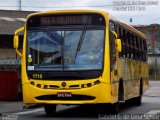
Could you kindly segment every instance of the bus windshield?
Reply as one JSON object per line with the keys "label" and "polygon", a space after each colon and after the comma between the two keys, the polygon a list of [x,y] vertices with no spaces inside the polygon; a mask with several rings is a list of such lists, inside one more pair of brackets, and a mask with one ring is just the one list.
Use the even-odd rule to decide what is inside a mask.
{"label": "bus windshield", "polygon": [[100,28],[96,28],[96,29],[84,27],[85,28],[77,29],[52,29],[46,28],[40,29],[40,28],[28,30],[27,35],[27,59],[28,71],[53,71],[74,70],[102,70],[103,55],[104,39],[104,29]]}

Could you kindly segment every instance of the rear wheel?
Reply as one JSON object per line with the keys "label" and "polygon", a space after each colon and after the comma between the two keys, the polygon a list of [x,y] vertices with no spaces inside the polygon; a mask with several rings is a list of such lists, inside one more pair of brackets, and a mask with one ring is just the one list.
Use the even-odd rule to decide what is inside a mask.
{"label": "rear wheel", "polygon": [[45,104],[44,106],[45,112],[47,116],[54,116],[56,112],[56,105],[54,104]]}
{"label": "rear wheel", "polygon": [[132,99],[132,105],[136,106],[140,106],[141,104],[142,99],[142,95],[140,95],[140,96]]}
{"label": "rear wheel", "polygon": [[140,81],[140,95],[139,96],[134,98],[131,100],[132,104],[132,105],[136,106],[140,106],[142,102],[142,97],[143,91],[143,87],[142,78]]}

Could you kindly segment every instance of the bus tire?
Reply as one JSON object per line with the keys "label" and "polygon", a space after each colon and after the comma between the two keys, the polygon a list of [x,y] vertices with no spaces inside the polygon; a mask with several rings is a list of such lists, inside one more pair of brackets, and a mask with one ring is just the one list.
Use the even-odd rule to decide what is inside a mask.
{"label": "bus tire", "polygon": [[54,104],[45,104],[44,107],[45,112],[47,116],[54,116],[56,112],[56,105]]}
{"label": "bus tire", "polygon": [[111,104],[110,110],[111,114],[115,114],[119,113],[119,109],[120,105],[118,101],[117,103]]}
{"label": "bus tire", "polygon": [[124,80],[120,79],[119,86],[118,99],[118,101],[124,101],[124,90],[123,81]]}
{"label": "bus tire", "polygon": [[118,96],[118,102],[113,104],[111,104],[111,108],[110,111],[112,114],[116,114],[119,113],[120,109],[120,105],[119,101],[123,101],[124,99],[124,91],[122,78],[119,83],[119,87]]}
{"label": "bus tire", "polygon": [[141,104],[142,98],[141,94],[139,97],[133,98],[132,102],[134,103],[131,103],[135,106],[140,106]]}
{"label": "bus tire", "polygon": [[140,95],[138,97],[134,98],[133,99],[132,101],[134,106],[140,106],[142,102],[143,88],[142,78],[140,81]]}
{"label": "bus tire", "polygon": [[107,104],[103,104],[99,105],[103,108],[103,112],[106,114],[117,114],[119,111],[119,102],[115,103],[112,104],[110,102],[109,104],[105,103]]}

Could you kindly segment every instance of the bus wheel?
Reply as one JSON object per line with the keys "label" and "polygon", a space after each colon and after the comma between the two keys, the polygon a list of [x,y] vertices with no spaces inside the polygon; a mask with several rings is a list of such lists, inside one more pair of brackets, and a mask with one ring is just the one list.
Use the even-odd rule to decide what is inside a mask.
{"label": "bus wheel", "polygon": [[123,82],[121,78],[119,86],[118,98],[118,102],[113,104],[111,104],[111,113],[116,114],[119,112],[120,108],[120,101],[124,101],[124,93]]}
{"label": "bus wheel", "polygon": [[45,112],[47,116],[54,116],[56,112],[56,105],[54,104],[45,104],[44,106]]}
{"label": "bus wheel", "polygon": [[132,99],[132,105],[136,106],[140,106],[141,104],[142,98],[141,94],[140,96]]}
{"label": "bus wheel", "polygon": [[142,79],[140,81],[140,95],[137,97],[136,97],[131,100],[132,104],[132,105],[136,106],[140,106],[142,101],[143,88]]}
{"label": "bus wheel", "polygon": [[117,103],[111,104],[110,110],[111,114],[116,114],[120,111],[119,110],[120,105],[118,101]]}

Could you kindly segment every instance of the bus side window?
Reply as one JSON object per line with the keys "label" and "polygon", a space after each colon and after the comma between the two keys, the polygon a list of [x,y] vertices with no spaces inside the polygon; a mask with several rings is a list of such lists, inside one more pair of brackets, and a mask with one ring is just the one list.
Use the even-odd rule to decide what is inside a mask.
{"label": "bus side window", "polygon": [[136,46],[135,44],[136,48],[136,60],[140,60],[141,55],[140,57],[139,53],[138,42],[138,37],[136,35]]}
{"label": "bus side window", "polygon": [[126,58],[127,58],[127,54],[126,43],[126,34],[124,29],[123,32],[123,37],[122,35],[123,43],[123,57]]}
{"label": "bus side window", "polygon": [[141,57],[139,52],[138,43],[138,37],[136,35],[136,60],[140,60],[140,56]]}
{"label": "bus side window", "polygon": [[109,34],[110,48],[110,66],[112,71],[114,68],[114,66],[116,61],[115,52],[116,54],[115,47],[115,37],[113,33],[110,31],[115,31],[115,26],[114,22],[110,21],[109,24],[110,32],[109,30]]}
{"label": "bus side window", "polygon": [[109,24],[110,25],[110,29],[111,31],[115,31],[115,25],[111,20]]}
{"label": "bus side window", "polygon": [[127,32],[127,56],[130,60],[131,58],[131,37],[129,32]]}
{"label": "bus side window", "polygon": [[131,59],[134,59],[134,37],[131,33],[130,43],[131,51]]}
{"label": "bus side window", "polygon": [[142,43],[143,44],[142,48],[143,46],[142,50],[143,52],[142,51],[143,57],[143,61],[146,61],[146,57],[145,44],[145,40],[143,38]]}
{"label": "bus side window", "polygon": [[142,55],[141,60],[144,61],[144,48],[143,50],[144,44],[143,39],[140,39],[141,47],[141,57]]}
{"label": "bus side window", "polygon": [[126,51],[126,58],[130,57],[128,55],[129,51],[128,40],[128,32],[126,30],[125,35],[125,39],[126,43],[125,41]]}
{"label": "bus side window", "polygon": [[111,31],[109,31],[109,35],[110,47],[110,64],[111,70],[113,70],[116,60],[115,52],[116,54],[115,47],[115,37]]}
{"label": "bus side window", "polygon": [[145,39],[144,41],[144,45],[145,57],[145,62],[147,62],[147,43]]}
{"label": "bus side window", "polygon": [[145,50],[147,53],[147,42],[145,38]]}
{"label": "bus side window", "polygon": [[136,41],[136,37],[134,35],[134,60],[137,60],[137,54]]}
{"label": "bus side window", "polygon": [[141,54],[142,58],[142,61],[145,61],[145,54],[144,43],[144,39],[141,39],[141,45],[142,43],[141,48],[141,52],[142,50]]}

